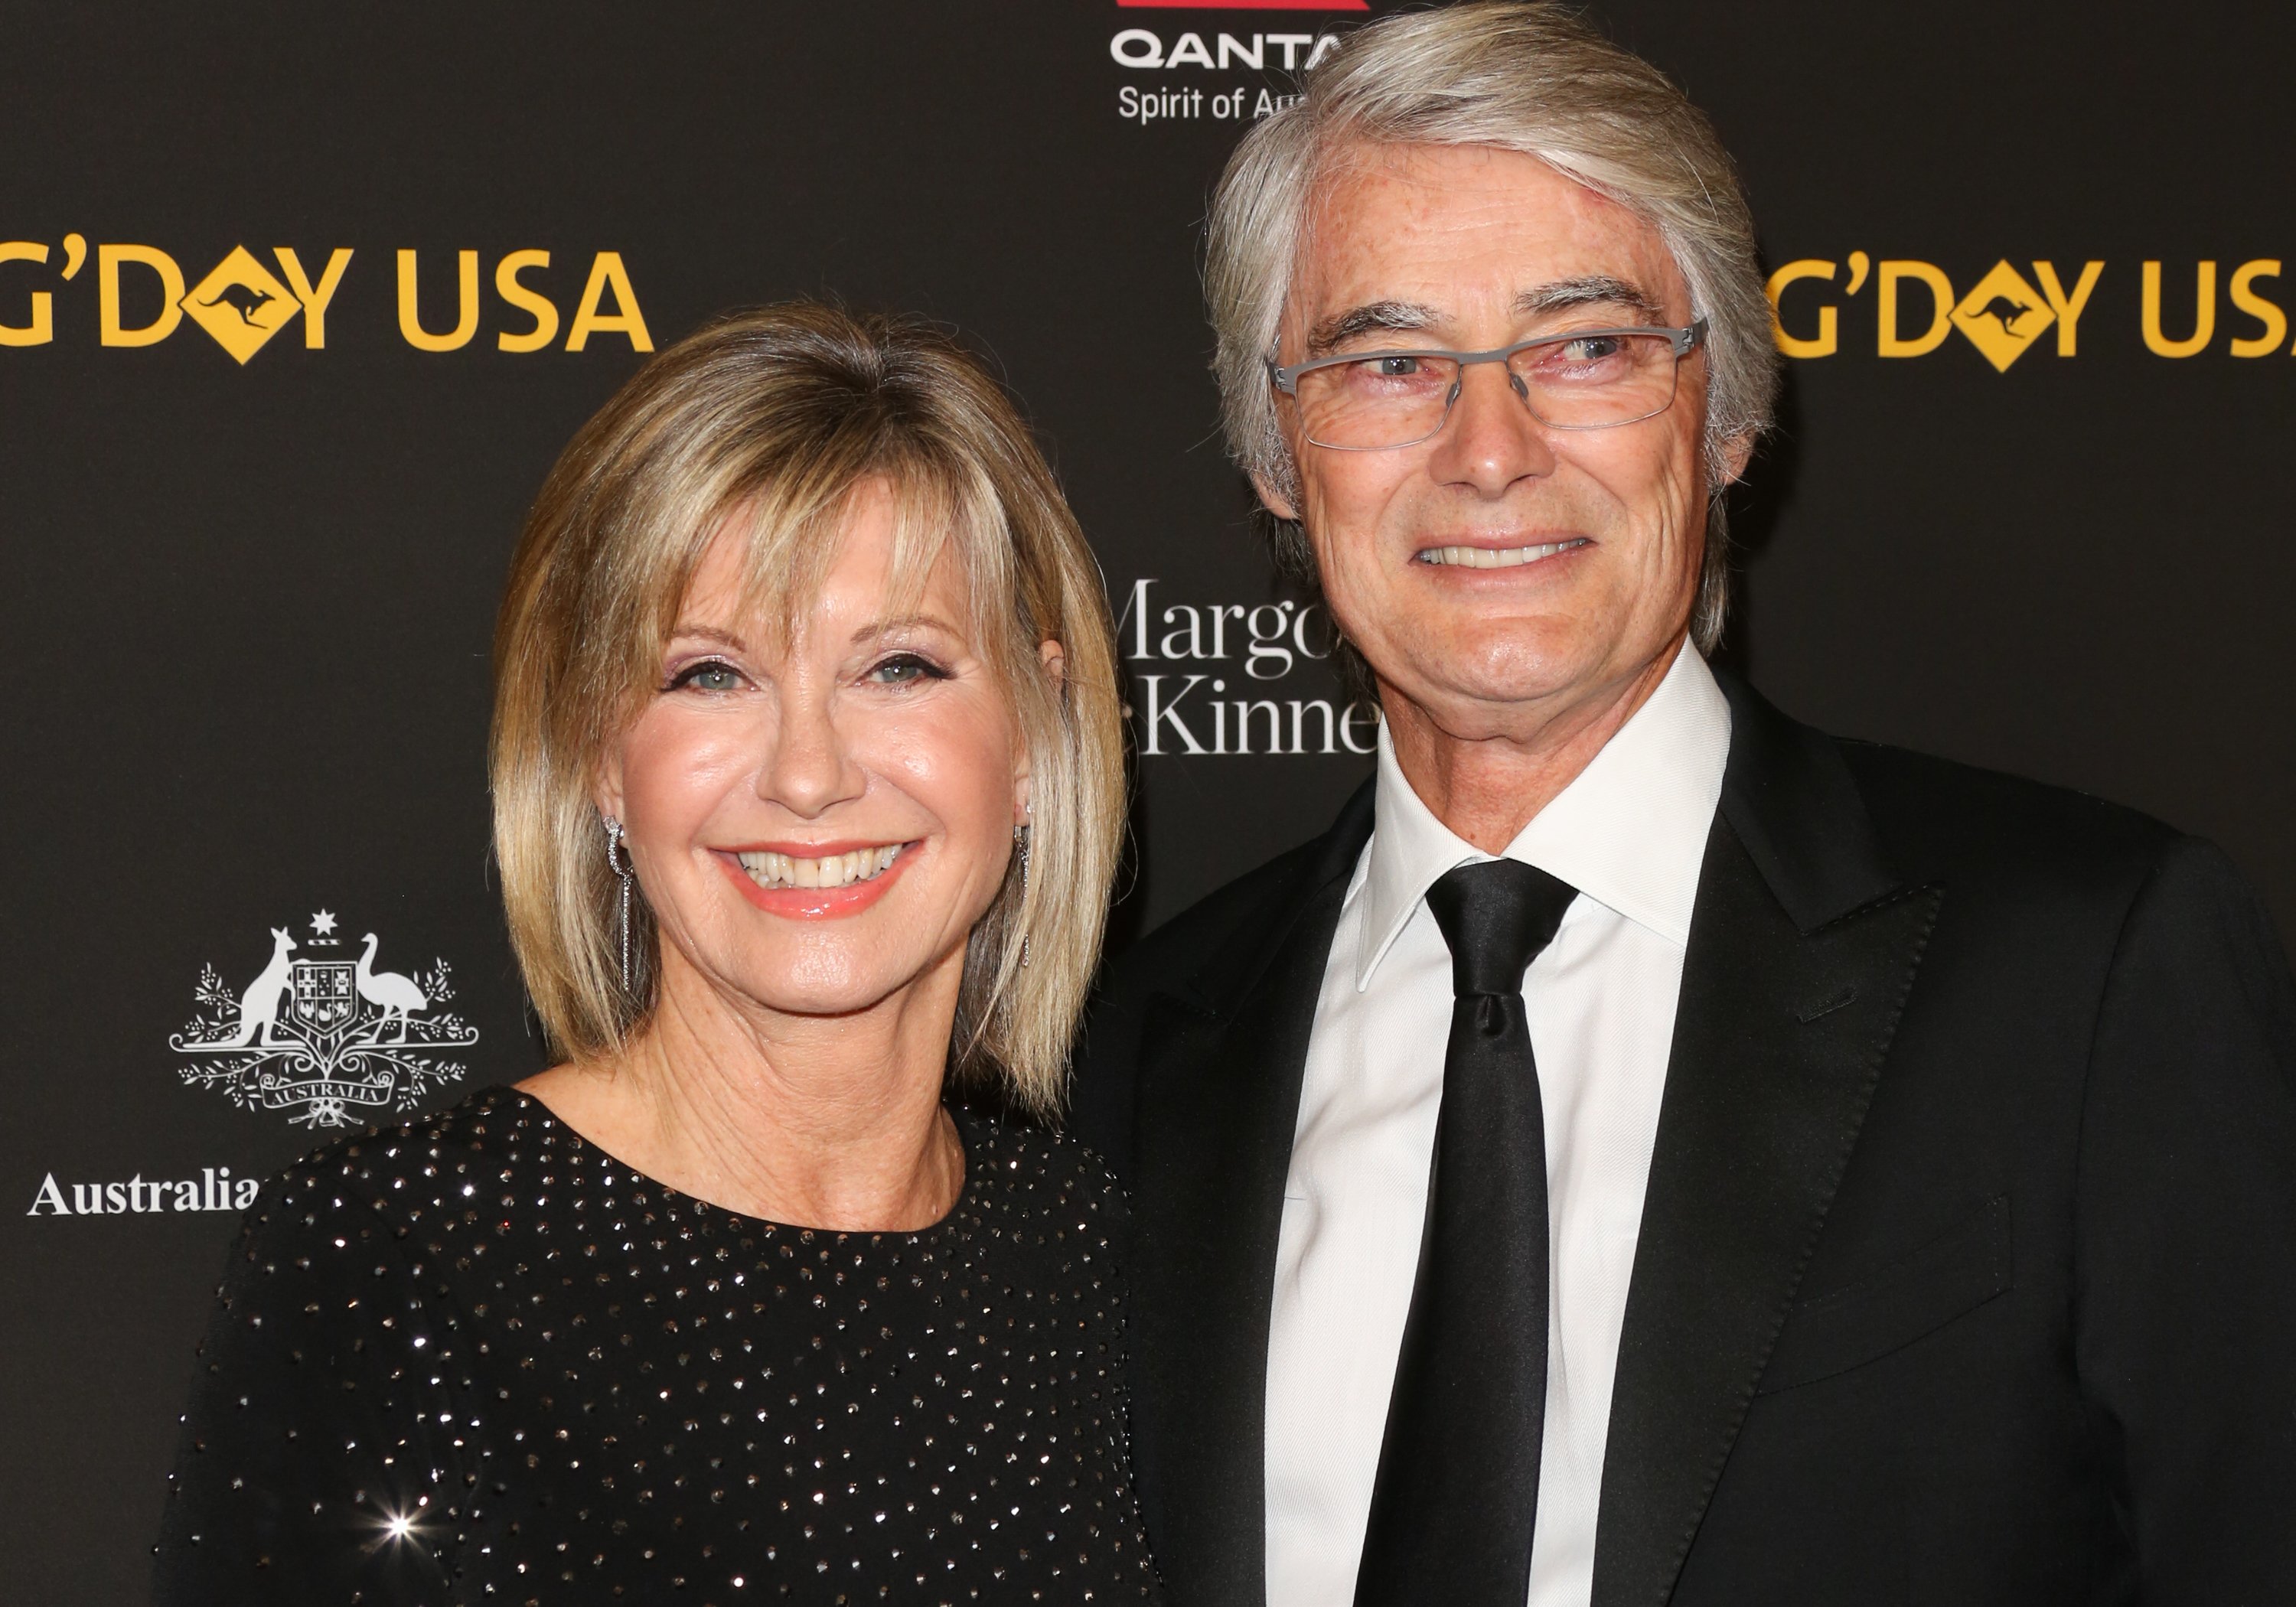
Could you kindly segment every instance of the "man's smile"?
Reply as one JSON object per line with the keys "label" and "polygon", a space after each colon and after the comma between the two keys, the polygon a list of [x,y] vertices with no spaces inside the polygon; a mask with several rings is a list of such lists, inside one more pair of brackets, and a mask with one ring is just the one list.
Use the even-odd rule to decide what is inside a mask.
{"label": "man's smile", "polygon": [[1496,569],[1516,567],[1542,561],[1564,552],[1591,545],[1591,537],[1573,537],[1543,544],[1513,547],[1496,547],[1476,545],[1447,545],[1421,549],[1414,555],[1414,562],[1432,566],[1452,566],[1481,569]]}

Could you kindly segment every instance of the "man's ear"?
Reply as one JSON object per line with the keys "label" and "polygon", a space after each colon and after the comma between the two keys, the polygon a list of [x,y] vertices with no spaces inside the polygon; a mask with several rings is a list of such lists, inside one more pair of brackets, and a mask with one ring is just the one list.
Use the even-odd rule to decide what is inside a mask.
{"label": "man's ear", "polygon": [[1251,472],[1250,479],[1263,505],[1277,519],[1296,523],[1300,516],[1293,500],[1284,495],[1259,472]]}
{"label": "man's ear", "polygon": [[1730,485],[1738,482],[1749,463],[1756,442],[1751,435],[1742,435],[1727,439],[1723,445],[1721,455],[1722,485]]}

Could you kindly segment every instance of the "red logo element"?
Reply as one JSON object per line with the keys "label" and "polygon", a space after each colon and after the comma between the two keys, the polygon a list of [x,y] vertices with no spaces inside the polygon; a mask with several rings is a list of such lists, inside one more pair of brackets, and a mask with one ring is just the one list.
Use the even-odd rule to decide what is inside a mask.
{"label": "red logo element", "polygon": [[1319,11],[1329,12],[1368,12],[1368,0],[1116,0],[1119,8],[1211,10]]}

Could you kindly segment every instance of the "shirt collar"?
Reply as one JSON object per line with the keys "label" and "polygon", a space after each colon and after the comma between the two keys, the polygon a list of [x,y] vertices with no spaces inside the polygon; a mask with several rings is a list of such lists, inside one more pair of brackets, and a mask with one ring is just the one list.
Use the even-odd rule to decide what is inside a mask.
{"label": "shirt collar", "polygon": [[[1679,946],[1685,946],[1703,853],[1721,789],[1730,736],[1729,706],[1701,654],[1685,644],[1659,685],[1576,778],[1526,825],[1505,850],[1505,857],[1544,869],[1603,906]],[[1433,882],[1456,865],[1491,858],[1453,833],[1423,802],[1402,774],[1384,721],[1377,734],[1376,827],[1368,849],[1357,987],[1363,990]]]}

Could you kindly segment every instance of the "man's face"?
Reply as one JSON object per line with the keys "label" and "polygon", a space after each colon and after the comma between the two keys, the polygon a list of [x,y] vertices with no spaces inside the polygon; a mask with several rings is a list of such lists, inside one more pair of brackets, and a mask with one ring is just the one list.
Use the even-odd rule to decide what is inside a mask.
{"label": "man's face", "polygon": [[[1260,487],[1274,511],[1302,520],[1335,618],[1383,683],[1455,737],[1506,736],[1534,719],[1623,685],[1658,662],[1685,633],[1702,557],[1706,485],[1702,458],[1706,371],[1702,351],[1684,359],[1672,406],[1644,422],[1595,430],[1554,430],[1531,415],[1500,364],[1469,366],[1447,423],[1432,439],[1403,449],[1339,452],[1305,442],[1292,403],[1278,401],[1299,469],[1299,506]],[[1480,146],[1402,145],[1365,149],[1324,183],[1279,328],[1281,362],[1401,346],[1484,351],[1542,333],[1622,325],[1684,327],[1693,318],[1686,286],[1655,228],[1528,155]],[[1508,562],[1462,561],[1445,548],[1488,549]]]}

